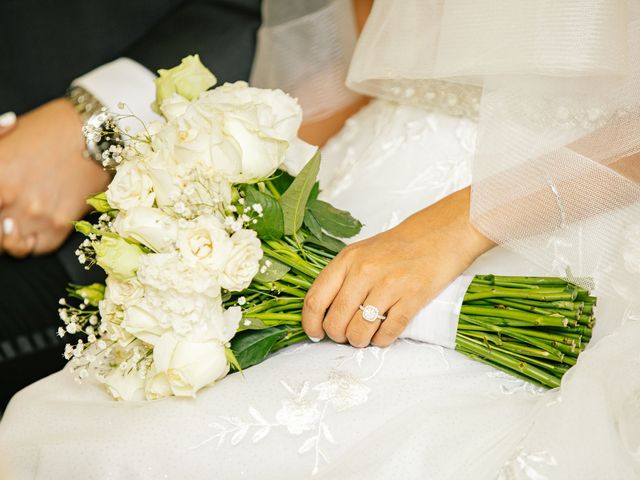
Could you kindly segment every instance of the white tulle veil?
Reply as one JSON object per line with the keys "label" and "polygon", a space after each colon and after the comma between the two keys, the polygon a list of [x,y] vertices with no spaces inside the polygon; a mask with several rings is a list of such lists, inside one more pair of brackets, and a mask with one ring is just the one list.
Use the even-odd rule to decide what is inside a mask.
{"label": "white tulle veil", "polygon": [[[640,186],[634,182],[633,165],[622,166],[617,160],[640,152],[640,3],[634,0],[588,0],[559,2],[555,0],[376,0],[358,43],[351,0],[318,0],[299,2],[268,0],[264,6],[264,25],[259,34],[259,45],[252,81],[262,87],[282,88],[299,97],[308,119],[329,114],[352,100],[351,91],[478,118],[479,132],[473,170],[472,217],[474,224],[491,239],[534,260],[554,274],[593,278],[600,293],[614,293],[632,301],[639,288],[637,279],[640,265],[631,258],[640,223]],[[599,331],[610,331],[617,325],[609,325]]]}
{"label": "white tulle veil", "polygon": [[[471,217],[475,225],[494,241],[529,258],[553,274],[570,277],[579,282],[592,277],[599,295],[608,299],[589,350],[563,381],[562,388],[545,396],[526,431],[488,447],[504,450],[505,462],[501,471],[504,478],[572,478],[596,457],[609,478],[635,478],[640,475],[637,449],[640,445],[640,380],[639,376],[640,320],[640,146],[640,1],[630,0],[377,0],[358,41],[351,0],[319,0],[309,1],[267,0],[252,81],[260,87],[282,88],[299,97],[308,119],[321,118],[353,100],[351,91],[478,119],[478,138],[473,169]],[[500,466],[488,464],[474,466],[480,479]],[[595,470],[585,469],[586,478],[595,478]],[[548,431],[558,431],[553,439]]]}

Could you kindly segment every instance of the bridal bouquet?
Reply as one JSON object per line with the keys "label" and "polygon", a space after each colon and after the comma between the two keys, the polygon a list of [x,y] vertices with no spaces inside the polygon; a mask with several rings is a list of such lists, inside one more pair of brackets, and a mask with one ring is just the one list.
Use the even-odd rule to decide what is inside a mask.
{"label": "bridal bouquet", "polygon": [[[116,165],[115,175],[107,191],[87,200],[100,215],[98,223],[78,222],[75,229],[88,236],[76,253],[85,266],[99,265],[107,274],[106,285],[69,286],[70,300],[61,300],[60,315],[65,324],[58,335],[85,333],[85,338],[66,346],[65,357],[70,360],[79,381],[94,374],[117,399],[155,399],[170,395],[190,396],[227,374],[231,368],[240,369],[263,359],[267,353],[305,337],[300,327],[300,309],[304,295],[314,278],[344,244],[333,235],[347,237],[358,233],[361,225],[348,214],[317,199],[320,159],[316,149],[296,139],[302,116],[298,102],[281,91],[251,88],[243,81],[209,90],[216,78],[194,56],[185,58],[179,67],[158,72],[156,108],[164,120],[144,126],[142,133],[129,138],[127,144],[112,146],[104,155],[105,165]],[[295,179],[281,168],[306,165]],[[242,332],[273,327],[258,339]],[[116,117],[108,128],[117,131]],[[104,132],[84,131],[90,137]]]}
{"label": "bridal bouquet", "polygon": [[[117,400],[157,399],[168,396],[194,396],[197,391],[234,371],[256,365],[277,349],[308,339],[301,326],[303,300],[315,277],[345,245],[340,239],[355,236],[363,226],[348,213],[318,199],[319,153],[296,138],[303,114],[296,101],[281,91],[252,88],[242,81],[209,90],[217,81],[195,56],[185,58],[180,66],[159,72],[155,107],[164,120],[144,126],[142,133],[130,136],[126,144],[111,147],[104,155],[105,165],[116,165],[115,175],[107,191],[87,200],[100,215],[97,223],[77,222],[76,229],[88,236],[76,253],[86,268],[96,264],[107,272],[106,284],[69,285],[69,300],[62,299],[59,312],[64,324],[58,335],[82,333],[84,338],[66,346],[65,353],[79,382],[94,375]],[[547,278],[479,276],[470,283],[459,317],[457,349],[467,355],[540,384],[554,388],[591,337],[594,299],[588,292],[561,279]],[[116,117],[110,127],[117,132]],[[86,135],[103,134],[87,130]]]}

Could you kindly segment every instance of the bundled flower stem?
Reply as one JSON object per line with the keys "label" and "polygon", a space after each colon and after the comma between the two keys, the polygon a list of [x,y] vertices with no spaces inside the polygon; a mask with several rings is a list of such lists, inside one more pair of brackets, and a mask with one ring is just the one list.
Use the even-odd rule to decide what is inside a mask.
{"label": "bundled flower stem", "polygon": [[572,365],[591,339],[595,318],[593,313],[596,300],[587,290],[560,278],[544,277],[509,277],[486,275],[475,277],[467,290],[461,310],[456,338],[457,350],[469,356],[531,382],[551,388],[559,386],[561,378]]}
{"label": "bundled flower stem", "polygon": [[[473,278],[464,298],[460,313],[456,341],[456,350],[470,357],[533,383],[550,388],[559,386],[561,378],[575,362],[590,340],[595,320],[593,313],[596,300],[587,290],[560,278],[480,275]],[[264,252],[271,261],[283,261],[293,271],[270,283],[255,281],[251,288],[257,293],[246,297],[247,304],[243,311],[244,325],[231,344],[242,368],[261,362],[271,352],[306,339],[301,326],[302,298],[319,272],[336,253],[320,247],[314,249],[313,260],[305,259],[306,251],[289,242],[281,241],[272,243]]]}

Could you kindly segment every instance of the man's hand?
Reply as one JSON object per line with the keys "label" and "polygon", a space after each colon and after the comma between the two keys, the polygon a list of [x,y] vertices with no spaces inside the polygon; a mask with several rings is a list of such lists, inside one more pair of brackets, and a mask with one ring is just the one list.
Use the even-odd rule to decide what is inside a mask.
{"label": "man's hand", "polygon": [[[411,216],[393,229],[346,247],[320,274],[305,298],[302,323],[306,334],[315,341],[327,336],[339,343],[347,342],[356,347],[367,347],[370,343],[382,347],[388,346],[400,335],[417,312],[464,271],[477,257],[495,245],[471,225],[469,218],[470,191],[468,187]],[[373,305],[387,316],[386,320],[365,321],[359,305]]]}
{"label": "man's hand", "polygon": [[81,218],[88,210],[85,200],[90,195],[104,190],[109,183],[109,174],[97,163],[83,156],[84,144],[81,131],[81,119],[71,104],[66,99],[57,99],[19,117],[15,125],[0,132],[0,227],[0,250],[16,257],[53,252],[62,244],[72,230],[72,221]]}

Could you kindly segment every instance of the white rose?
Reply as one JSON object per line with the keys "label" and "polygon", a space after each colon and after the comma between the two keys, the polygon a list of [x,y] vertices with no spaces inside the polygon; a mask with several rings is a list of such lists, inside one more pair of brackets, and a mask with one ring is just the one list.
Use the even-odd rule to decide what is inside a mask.
{"label": "white rose", "polygon": [[231,237],[234,247],[229,260],[226,265],[224,272],[220,275],[220,285],[224,288],[230,291],[241,291],[248,287],[252,280],[258,272],[259,266],[259,262],[263,255],[261,244],[254,231],[245,229],[237,232]]}
{"label": "white rose", "polygon": [[153,191],[153,184],[149,176],[137,162],[129,161],[118,166],[117,171],[106,192],[107,200],[110,206],[116,209],[123,210],[127,210],[136,206],[151,207],[155,200],[155,195]]}
{"label": "white rose", "polygon": [[106,278],[105,298],[109,300],[114,304],[119,305],[124,305],[139,300],[143,294],[142,284],[135,278],[131,278],[126,280],[120,280],[112,276]]}
{"label": "white rose", "polygon": [[157,372],[155,365],[152,366],[147,374],[144,389],[146,400],[156,400],[167,397],[172,395],[171,387],[166,372]]}
{"label": "white rose", "polygon": [[190,104],[190,101],[184,97],[176,93],[175,93],[163,100],[162,105],[159,107],[164,117],[169,121],[171,121],[180,116],[184,114]]}
{"label": "white rose", "polygon": [[158,373],[164,373],[173,394],[177,396],[189,396],[194,397],[197,391],[223,377],[229,372],[229,365],[226,358],[224,346],[219,342],[215,341],[203,342],[191,342],[182,340],[172,334],[167,333],[160,338],[153,351],[153,360]]}
{"label": "white rose", "polygon": [[223,225],[217,217],[210,215],[197,217],[199,218],[190,222],[183,228],[179,230],[177,245],[180,254],[185,261],[190,262],[203,262],[209,267],[216,270],[223,270],[230,257],[234,245]]}
{"label": "white rose", "polygon": [[[251,88],[244,82],[231,83],[202,94],[186,113],[195,119],[194,110],[209,121],[208,138],[210,146],[210,159],[214,166],[233,182],[250,183],[268,177],[283,163],[289,142],[295,139],[302,119],[302,113],[297,101],[280,91]],[[220,125],[220,132],[212,127]]]}
{"label": "white rose", "polygon": [[280,167],[292,176],[297,176],[308,162],[315,154],[318,150],[317,146],[309,144],[297,138],[296,138],[291,141],[287,150],[283,165]]}
{"label": "white rose", "polygon": [[124,237],[138,241],[157,252],[166,252],[173,251],[177,233],[177,221],[157,208],[143,207],[135,207],[125,212],[121,212],[116,218],[114,222],[114,228],[117,233]]}
{"label": "white rose", "polygon": [[132,305],[124,309],[124,317],[120,325],[125,331],[148,344],[155,345],[160,337],[165,333],[166,329],[162,325],[161,321],[162,317],[162,312],[158,312],[147,309],[142,305]]}
{"label": "white rose", "polygon": [[251,87],[245,82],[239,81],[234,83],[227,83],[213,90],[206,92],[202,97],[202,101],[197,103],[215,104],[217,108],[228,113],[232,113],[234,117],[239,118],[248,123],[254,123],[260,127],[261,132],[273,138],[289,142],[296,137],[302,120],[302,111],[297,100],[280,90],[264,89]]}
{"label": "white rose", "polygon": [[107,373],[102,381],[106,385],[109,392],[116,400],[131,401],[139,401],[144,400],[144,380],[136,370],[124,371],[118,369],[114,369]]}

